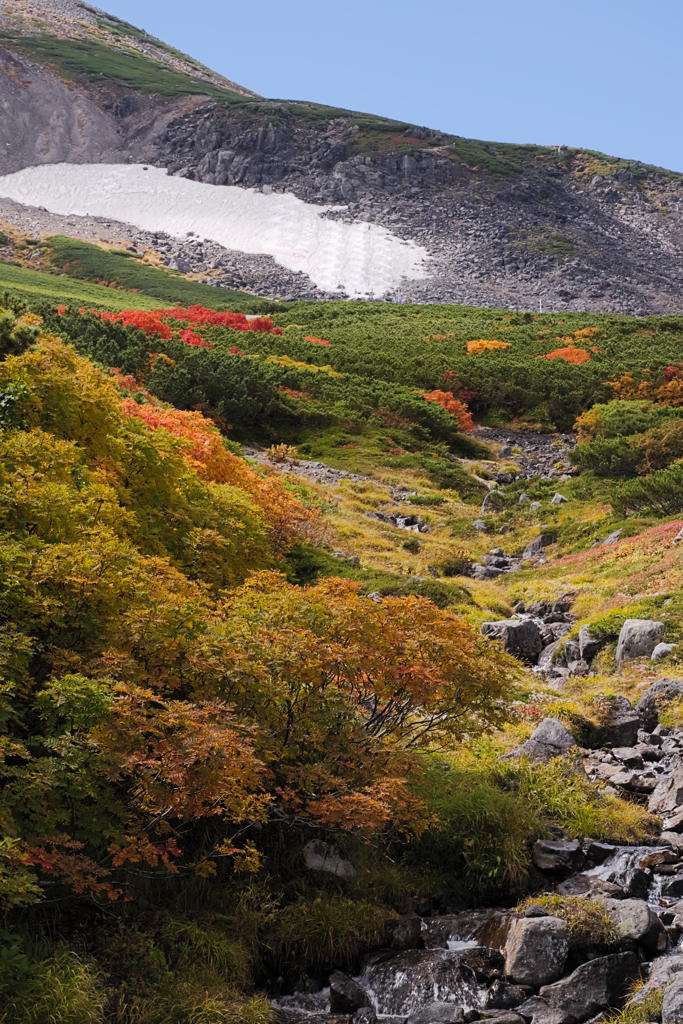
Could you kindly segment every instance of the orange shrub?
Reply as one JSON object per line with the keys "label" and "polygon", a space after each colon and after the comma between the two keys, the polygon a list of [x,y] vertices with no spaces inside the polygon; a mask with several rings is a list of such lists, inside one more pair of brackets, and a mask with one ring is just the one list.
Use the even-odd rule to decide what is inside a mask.
{"label": "orange shrub", "polygon": [[586,363],[590,361],[590,353],[582,349],[577,349],[572,344],[567,347],[557,349],[550,353],[543,355],[536,356],[535,359],[545,359],[552,360],[557,358],[561,358],[572,364],[577,365]]}
{"label": "orange shrub", "polygon": [[510,347],[511,343],[503,342],[495,340],[472,340],[467,343],[467,350],[468,354],[480,354],[487,350],[504,349],[502,348]]}
{"label": "orange shrub", "polygon": [[420,392],[427,401],[436,402],[453,415],[460,429],[464,431],[469,431],[473,429],[474,424],[470,413],[466,405],[454,397],[451,392],[435,390],[429,393],[422,391]]}

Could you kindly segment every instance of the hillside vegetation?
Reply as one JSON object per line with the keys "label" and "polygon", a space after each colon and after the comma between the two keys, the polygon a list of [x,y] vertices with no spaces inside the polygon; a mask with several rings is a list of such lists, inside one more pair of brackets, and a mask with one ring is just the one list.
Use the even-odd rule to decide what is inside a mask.
{"label": "hillside vegetation", "polygon": [[[138,1024],[266,1022],[265,989],[295,987],[336,967],[352,970],[362,952],[379,944],[402,901],[464,887],[483,902],[514,901],[532,890],[530,839],[561,834],[628,843],[652,836],[656,823],[640,803],[605,792],[560,758],[546,764],[500,759],[547,715],[559,717],[581,741],[595,729],[612,694],[634,695],[655,669],[638,660],[615,672],[614,642],[625,617],[657,617],[675,643],[683,621],[676,511],[651,503],[635,510],[611,489],[660,488],[658,473],[677,473],[681,416],[676,369],[678,322],[604,317],[527,317],[454,307],[299,304],[256,319],[200,307],[95,312],[7,298],[0,319],[0,568],[0,637],[2,760],[0,875],[4,917],[0,1020]],[[554,690],[480,633],[481,622],[511,615],[513,602],[549,600],[573,593],[574,636],[584,622],[606,640],[595,674]],[[499,483],[482,531],[474,528],[488,481],[517,464],[472,434],[472,414],[517,431],[579,421],[578,475]],[[484,582],[464,573],[497,542],[518,554],[541,528],[555,531],[548,561]],[[303,848],[313,837],[342,840],[357,872],[346,878],[304,869]],[[603,475],[595,446],[615,442],[621,477]],[[309,457],[350,473],[326,484],[299,460]],[[396,528],[388,514],[418,515],[423,532]],[[590,545],[621,525],[623,539],[611,548]],[[270,458],[244,458],[242,445],[271,447]],[[568,501],[549,504],[558,487]],[[518,501],[523,490],[539,508]]]}

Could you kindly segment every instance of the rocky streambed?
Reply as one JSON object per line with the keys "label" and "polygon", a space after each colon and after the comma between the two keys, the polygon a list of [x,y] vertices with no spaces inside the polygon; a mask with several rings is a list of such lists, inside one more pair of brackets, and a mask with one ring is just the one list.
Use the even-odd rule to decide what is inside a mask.
{"label": "rocky streambed", "polygon": [[[573,932],[566,920],[531,902],[522,911],[505,907],[477,909],[465,889],[414,902],[405,900],[399,919],[388,923],[384,947],[367,954],[355,976],[336,970],[296,992],[275,995],[272,1004],[278,1020],[285,1024],[370,1024],[380,1019],[390,1024],[464,1024],[491,1019],[496,1024],[580,1024],[600,1021],[608,1010],[645,999],[652,992],[663,993],[662,1024],[679,1024],[683,1016],[683,730],[666,728],[657,721],[661,702],[683,695],[683,680],[663,679],[652,685],[634,708],[624,696],[614,699],[590,747],[581,748],[559,720],[545,719],[525,744],[508,756],[545,760],[562,756],[609,793],[630,794],[663,820],[661,834],[648,845],[627,846],[561,837],[532,843],[534,890],[587,901],[585,906],[599,907],[610,928],[586,933]],[[337,869],[340,861],[332,855],[329,863]],[[646,982],[634,997],[634,985]]]}

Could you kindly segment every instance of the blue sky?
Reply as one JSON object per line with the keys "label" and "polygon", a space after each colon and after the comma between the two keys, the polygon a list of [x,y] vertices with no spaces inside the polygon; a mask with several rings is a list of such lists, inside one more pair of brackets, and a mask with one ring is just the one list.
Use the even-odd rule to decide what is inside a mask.
{"label": "blue sky", "polygon": [[683,171],[683,134],[681,130],[680,42],[683,34],[683,4],[678,0],[651,0],[647,5],[629,0],[543,0],[420,0],[347,0],[342,4],[323,0],[262,0],[238,3],[209,0],[107,0],[106,9],[200,59],[215,70],[267,97],[304,99],[379,114],[465,136],[487,140],[580,146]]}

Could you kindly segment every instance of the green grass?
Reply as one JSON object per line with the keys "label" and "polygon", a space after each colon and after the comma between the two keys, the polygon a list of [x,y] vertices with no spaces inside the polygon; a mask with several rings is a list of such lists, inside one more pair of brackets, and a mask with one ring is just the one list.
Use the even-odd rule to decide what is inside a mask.
{"label": "green grass", "polygon": [[199,304],[209,308],[215,308],[233,300],[249,300],[247,293],[229,289],[219,289],[177,276],[165,270],[147,265],[118,251],[106,250],[92,244],[64,236],[56,235],[45,239],[43,245],[49,249],[53,265],[64,271],[69,277],[90,281],[102,281],[113,282],[127,290],[135,289],[166,303],[178,302],[184,305]]}
{"label": "green grass", "polygon": [[119,86],[144,93],[170,97],[186,95],[205,95],[217,98],[245,101],[238,93],[182,73],[170,70],[160,63],[136,51],[118,50],[93,40],[61,39],[49,36],[35,37],[13,37],[4,34],[0,36],[8,47],[41,64],[50,67],[67,80],[87,79],[92,84],[111,82]]}
{"label": "green grass", "polygon": [[159,307],[159,300],[149,295],[140,293],[134,294],[104,287],[85,281],[79,281],[0,262],[0,294],[8,290],[14,297],[32,305],[41,300],[56,304],[64,303],[69,305],[116,310],[127,308],[151,310]]}

